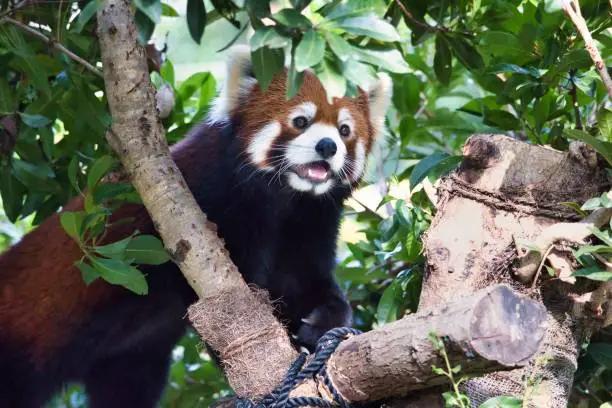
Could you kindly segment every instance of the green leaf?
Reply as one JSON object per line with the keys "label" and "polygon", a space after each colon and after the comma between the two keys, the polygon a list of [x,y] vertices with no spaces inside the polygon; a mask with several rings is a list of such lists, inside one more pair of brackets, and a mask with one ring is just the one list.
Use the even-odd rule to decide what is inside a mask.
{"label": "green leaf", "polygon": [[341,61],[345,62],[355,53],[353,47],[342,37],[331,32],[327,32],[326,36],[328,43],[331,49]]}
{"label": "green leaf", "polygon": [[274,76],[275,75],[283,70],[284,66],[284,53],[282,49],[271,49],[268,47],[262,47],[257,50],[251,52],[253,69],[260,87],[262,91],[266,91]]}
{"label": "green leaf", "polygon": [[410,73],[411,74],[406,74],[396,78],[393,82],[393,95],[392,97],[394,105],[401,115],[412,115],[418,110],[421,103],[420,100],[420,95],[423,85],[420,79],[417,75]]}
{"label": "green leaf", "polygon": [[75,24],[75,29],[74,27],[76,33],[81,33],[86,24],[87,24],[96,13],[98,8],[98,0],[91,0],[81,11],[79,15]]}
{"label": "green leaf", "polygon": [[338,72],[334,66],[325,59],[317,66],[317,75],[326,90],[328,101],[331,101],[335,97],[343,97],[346,92],[346,78]]}
{"label": "green leaf", "polygon": [[143,264],[158,265],[168,262],[170,259],[168,254],[163,245],[162,241],[153,235],[138,235],[129,242],[125,251],[125,257],[134,260],[134,262]]}
{"label": "green leaf", "polygon": [[452,56],[451,51],[446,41],[442,35],[438,34],[436,37],[435,44],[434,69],[437,79],[443,84],[447,86],[449,85],[452,72]]}
{"label": "green leaf", "polygon": [[[442,369],[438,367],[434,366],[432,366],[432,371],[434,374],[441,375],[446,375],[446,372]],[[449,393],[444,393],[447,394]],[[445,398],[446,400],[446,397]]]}
{"label": "green leaf", "polygon": [[374,15],[366,15],[357,17],[347,18],[340,21],[337,26],[349,33],[357,35],[364,35],[380,41],[393,42],[400,40],[400,36],[392,25]]}
{"label": "green leaf", "polygon": [[80,187],[78,181],[78,177],[80,173],[79,165],[79,161],[77,156],[73,156],[69,164],[68,168],[68,172],[67,172],[69,180],[75,191],[80,192]]}
{"label": "green leaf", "polygon": [[370,13],[381,14],[385,12],[386,7],[385,2],[369,0],[353,0],[349,1],[345,1],[337,2],[325,15],[326,19],[332,21],[354,16],[358,16]]}
{"label": "green leaf", "polygon": [[612,344],[604,343],[590,343],[587,349],[587,354],[591,356],[597,363],[604,367],[608,369],[612,369]]}
{"label": "green leaf", "polygon": [[379,324],[389,323],[394,321],[398,318],[397,313],[400,306],[402,292],[400,282],[395,280],[384,290],[377,307],[377,319]]}
{"label": "green leaf", "polygon": [[15,177],[26,186],[37,189],[40,191],[55,193],[62,191],[61,187],[54,178],[55,174],[46,162],[30,163],[20,160],[13,160],[11,163]]}
{"label": "green leaf", "polygon": [[208,82],[214,81],[214,79],[210,73],[206,72],[197,72],[189,77],[181,83],[178,91],[178,95],[181,101],[186,101],[193,96],[195,92],[201,89]]}
{"label": "green leaf", "polygon": [[292,58],[290,67],[288,71],[287,82],[287,89],[286,96],[288,100],[294,97],[298,92],[303,83],[304,76],[304,72],[297,72],[295,65],[295,58]]}
{"label": "green leaf", "polygon": [[546,75],[547,78],[559,80],[567,75],[567,72],[571,69],[587,69],[591,67],[592,61],[587,51],[581,46],[580,48],[571,51],[565,54],[560,58],[559,62],[553,65],[549,70]]}
{"label": "green leaf", "polygon": [[418,162],[412,171],[409,180],[411,190],[422,181],[426,177],[428,173],[432,171],[442,162],[452,156],[444,152],[437,151]]}
{"label": "green leaf", "polygon": [[490,110],[486,108],[484,110],[484,118],[483,122],[488,125],[497,127],[504,130],[517,130],[520,126],[520,122],[515,116],[510,113],[506,111],[500,110]]}
{"label": "green leaf", "polygon": [[94,250],[99,254],[104,256],[108,258],[122,259],[126,259],[125,253],[126,249],[134,237],[130,236],[123,239],[112,243],[100,246],[94,246]]}
{"label": "green leaf", "polygon": [[16,222],[23,205],[23,190],[18,180],[11,173],[10,168],[7,167],[3,169],[0,179],[0,196],[2,199],[2,207],[9,221],[14,223]]}
{"label": "green leaf", "polygon": [[172,63],[169,59],[166,59],[162,65],[160,69],[160,74],[163,79],[169,84],[174,87],[175,83],[175,72],[174,67]]}
{"label": "green leaf", "polygon": [[603,231],[593,226],[592,226],[587,229],[591,232],[591,233],[601,240],[609,246],[612,246],[612,237],[610,237],[611,231],[609,230],[605,230]]}
{"label": "green leaf", "polygon": [[482,404],[481,404],[479,408],[522,408],[523,404],[522,400],[518,398],[509,396],[498,396],[489,399]]}
{"label": "green leaf", "polygon": [[372,83],[376,80],[376,72],[374,68],[369,65],[364,64],[351,59],[349,59],[343,64],[342,69],[342,73],[344,77],[348,80],[361,87],[365,89],[365,87]]}
{"label": "green leaf", "polygon": [[269,16],[271,12],[270,9],[270,0],[257,0],[255,1],[246,1],[245,7],[251,19],[259,20]]}
{"label": "green leaf", "polygon": [[106,155],[97,159],[92,165],[88,172],[88,177],[87,186],[91,193],[93,192],[97,184],[108,171],[112,168],[115,163],[114,158],[108,155]]}
{"label": "green leaf", "polygon": [[459,62],[470,70],[481,70],[484,66],[484,62],[481,56],[475,48],[466,40],[460,37],[447,36],[445,37]]}
{"label": "green leaf", "polygon": [[534,78],[539,78],[542,76],[540,70],[530,67],[521,67],[517,65],[513,64],[499,64],[487,71],[494,74],[499,73],[517,73],[530,76]]}
{"label": "green leaf", "polygon": [[580,208],[581,210],[586,211],[590,211],[595,210],[602,207],[601,201],[601,197],[595,197],[586,201]]}
{"label": "green leaf", "polygon": [[86,213],[82,211],[76,212],[64,212],[60,214],[60,222],[65,232],[72,238],[77,242],[81,243],[81,237],[80,235],[81,227],[86,215]]}
{"label": "green leaf", "polygon": [[309,30],[304,35],[296,49],[295,56],[295,69],[300,72],[319,63],[324,58],[325,44],[324,39],[314,30]]}
{"label": "green leaf", "polygon": [[91,257],[92,265],[103,279],[113,284],[120,285],[128,289],[137,294],[143,295],[148,293],[148,286],[145,278],[142,272],[126,263],[115,259],[108,259]]}
{"label": "green leaf", "polygon": [[479,45],[481,50],[486,53],[504,58],[504,60],[511,60],[513,61],[518,58],[520,62],[529,57],[532,52],[529,48],[525,48],[520,42],[519,38],[511,32],[490,30],[481,34]]}
{"label": "green leaf", "polygon": [[134,20],[136,24],[138,35],[138,40],[141,46],[146,46],[150,39],[154,31],[155,27],[155,22],[150,19],[149,16],[142,12],[141,10],[137,9],[135,15]]}
{"label": "green leaf", "polygon": [[156,24],[158,24],[160,21],[162,13],[162,5],[160,0],[133,0],[136,7],[139,10],[147,16],[150,20]]}
{"label": "green leaf", "polygon": [[586,254],[599,253],[608,253],[612,252],[612,247],[611,247],[607,245],[584,245],[577,248],[579,249],[574,252],[574,258],[578,258]]}
{"label": "green leaf", "polygon": [[23,122],[28,126],[35,128],[40,128],[46,126],[51,123],[52,120],[42,115],[38,114],[28,114],[20,112],[19,114]]}
{"label": "green leaf", "polygon": [[109,201],[114,199],[118,199],[120,195],[132,192],[134,187],[129,183],[122,182],[120,183],[106,183],[96,186],[93,196],[93,200],[96,204],[100,203],[104,201]]}
{"label": "green leaf", "polygon": [[18,106],[18,102],[16,92],[12,91],[6,79],[0,77],[0,112],[5,113],[14,112]]}
{"label": "green leaf", "polygon": [[166,3],[162,3],[162,15],[168,17],[179,17],[179,15],[177,11],[171,6]]}
{"label": "green leaf", "polygon": [[272,26],[266,26],[256,30],[250,40],[251,51],[255,51],[264,46],[266,46],[271,49],[282,48],[290,44],[291,39],[279,33],[276,27]]}
{"label": "green leaf", "polygon": [[535,106],[534,114],[536,121],[536,129],[539,133],[541,131],[543,126],[548,119],[554,106],[555,93],[551,92],[547,92],[546,94],[539,99]]}
{"label": "green leaf", "polygon": [[100,277],[100,275],[97,270],[88,264],[82,261],[78,261],[74,263],[81,272],[83,279],[87,286]]}
{"label": "green leaf", "polygon": [[601,135],[609,142],[612,138],[612,111],[608,109],[602,108],[598,114],[597,113],[597,118],[599,130]]}
{"label": "green leaf", "polygon": [[608,281],[612,279],[612,272],[605,271],[598,267],[594,266],[590,266],[576,270],[571,276],[578,277],[583,277],[587,278],[591,280],[600,281]]}
{"label": "green leaf", "polygon": [[379,50],[360,48],[355,48],[356,52],[356,57],[361,61],[369,63],[373,65],[389,71],[393,73],[409,73],[409,67],[402,55],[397,49],[385,50]]}
{"label": "green leaf", "polygon": [[312,25],[309,19],[302,14],[298,11],[290,8],[286,8],[281,10],[272,16],[275,21],[286,26],[294,28],[298,28],[304,30],[309,29]]}
{"label": "green leaf", "polygon": [[612,164],[612,143],[603,141],[600,140],[583,131],[575,129],[564,129],[564,135],[571,139],[580,140],[586,143],[592,147],[606,159],[611,166]]}
{"label": "green leaf", "polygon": [[187,5],[186,12],[188,29],[191,36],[194,41],[198,44],[200,44],[202,36],[204,32],[206,26],[207,18],[207,14],[205,6],[204,0],[187,0]]}

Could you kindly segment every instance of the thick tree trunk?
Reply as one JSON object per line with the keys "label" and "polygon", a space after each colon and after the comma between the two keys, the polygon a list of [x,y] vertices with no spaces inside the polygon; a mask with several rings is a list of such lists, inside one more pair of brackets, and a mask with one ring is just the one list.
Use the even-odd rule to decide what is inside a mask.
{"label": "thick tree trunk", "polygon": [[[535,243],[544,231],[550,231],[550,227],[562,221],[575,223],[580,217],[562,202],[582,202],[599,194],[605,183],[603,172],[587,167],[565,153],[540,146],[534,146],[503,136],[477,135],[470,138],[464,148],[464,161],[459,169],[441,183],[437,214],[424,239],[427,268],[419,308],[428,308],[469,295],[474,291],[495,283],[504,282],[532,298],[543,302],[548,310],[548,328],[543,349],[528,368],[493,374],[468,381],[464,388],[471,398],[474,408],[491,396],[512,395],[523,397],[527,382],[541,377],[541,383],[528,391],[533,393],[529,404],[540,408],[555,407],[566,407],[576,365],[578,352],[586,322],[577,321],[572,315],[572,297],[593,290],[593,285],[585,281],[575,285],[560,279],[551,279],[541,264],[521,279],[529,283],[520,283],[513,273],[513,265],[523,250],[519,247],[521,242]],[[549,247],[543,251],[563,258],[568,256]],[[531,284],[540,277],[540,286]],[[433,407],[429,403],[416,406]]]}

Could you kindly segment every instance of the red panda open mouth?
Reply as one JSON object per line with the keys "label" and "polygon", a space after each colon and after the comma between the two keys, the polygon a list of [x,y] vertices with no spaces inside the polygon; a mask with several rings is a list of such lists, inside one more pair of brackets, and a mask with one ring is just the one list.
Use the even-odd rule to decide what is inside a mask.
{"label": "red panda open mouth", "polygon": [[294,169],[295,173],[301,178],[305,179],[314,183],[321,183],[326,181],[330,178],[331,174],[330,165],[325,161],[318,161],[295,166]]}

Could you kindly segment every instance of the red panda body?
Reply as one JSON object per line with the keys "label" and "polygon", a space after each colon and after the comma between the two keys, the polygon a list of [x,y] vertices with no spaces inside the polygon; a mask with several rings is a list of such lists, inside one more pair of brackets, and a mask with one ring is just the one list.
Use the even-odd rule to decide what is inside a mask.
{"label": "red panda body", "polygon": [[[249,71],[250,53],[239,46],[231,55],[226,83],[207,123],[196,127],[185,139],[171,148],[172,155],[200,206],[217,226],[219,235],[224,239],[232,259],[248,283],[267,289],[273,299],[280,300],[278,314],[301,344],[311,348],[323,333],[331,328],[350,324],[350,308],[333,278],[336,242],[343,201],[363,175],[366,155],[380,132],[389,98],[389,82],[383,77],[369,93],[361,91],[357,99],[341,98],[329,105],[323,88],[315,76],[307,72],[300,93],[290,101],[285,100],[284,75],[276,77],[266,92],[261,91]],[[149,295],[139,296],[98,279],[87,287],[73,263],[83,256],[76,243],[63,232],[56,213],[0,257],[0,408],[40,408],[65,382],[82,382],[86,387],[90,408],[154,408],[166,383],[172,348],[186,328],[185,312],[196,296],[173,263],[143,268],[149,284]],[[144,207],[126,204],[112,216],[116,219],[130,217],[134,222],[109,228],[105,240],[112,243],[137,229],[144,233],[156,233]],[[64,207],[67,211],[82,209],[82,199],[76,198]]]}

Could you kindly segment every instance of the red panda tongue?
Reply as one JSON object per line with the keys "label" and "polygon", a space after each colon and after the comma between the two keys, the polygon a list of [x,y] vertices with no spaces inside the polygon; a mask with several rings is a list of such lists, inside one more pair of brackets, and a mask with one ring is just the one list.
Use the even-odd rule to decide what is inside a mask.
{"label": "red panda tongue", "polygon": [[322,166],[318,165],[312,165],[308,167],[307,172],[308,177],[313,180],[318,181],[324,181],[327,179],[328,173],[327,169]]}
{"label": "red panda tongue", "polygon": [[329,168],[321,163],[311,163],[302,165],[297,168],[297,172],[300,177],[309,179],[316,182],[322,182],[327,180],[329,173]]}

